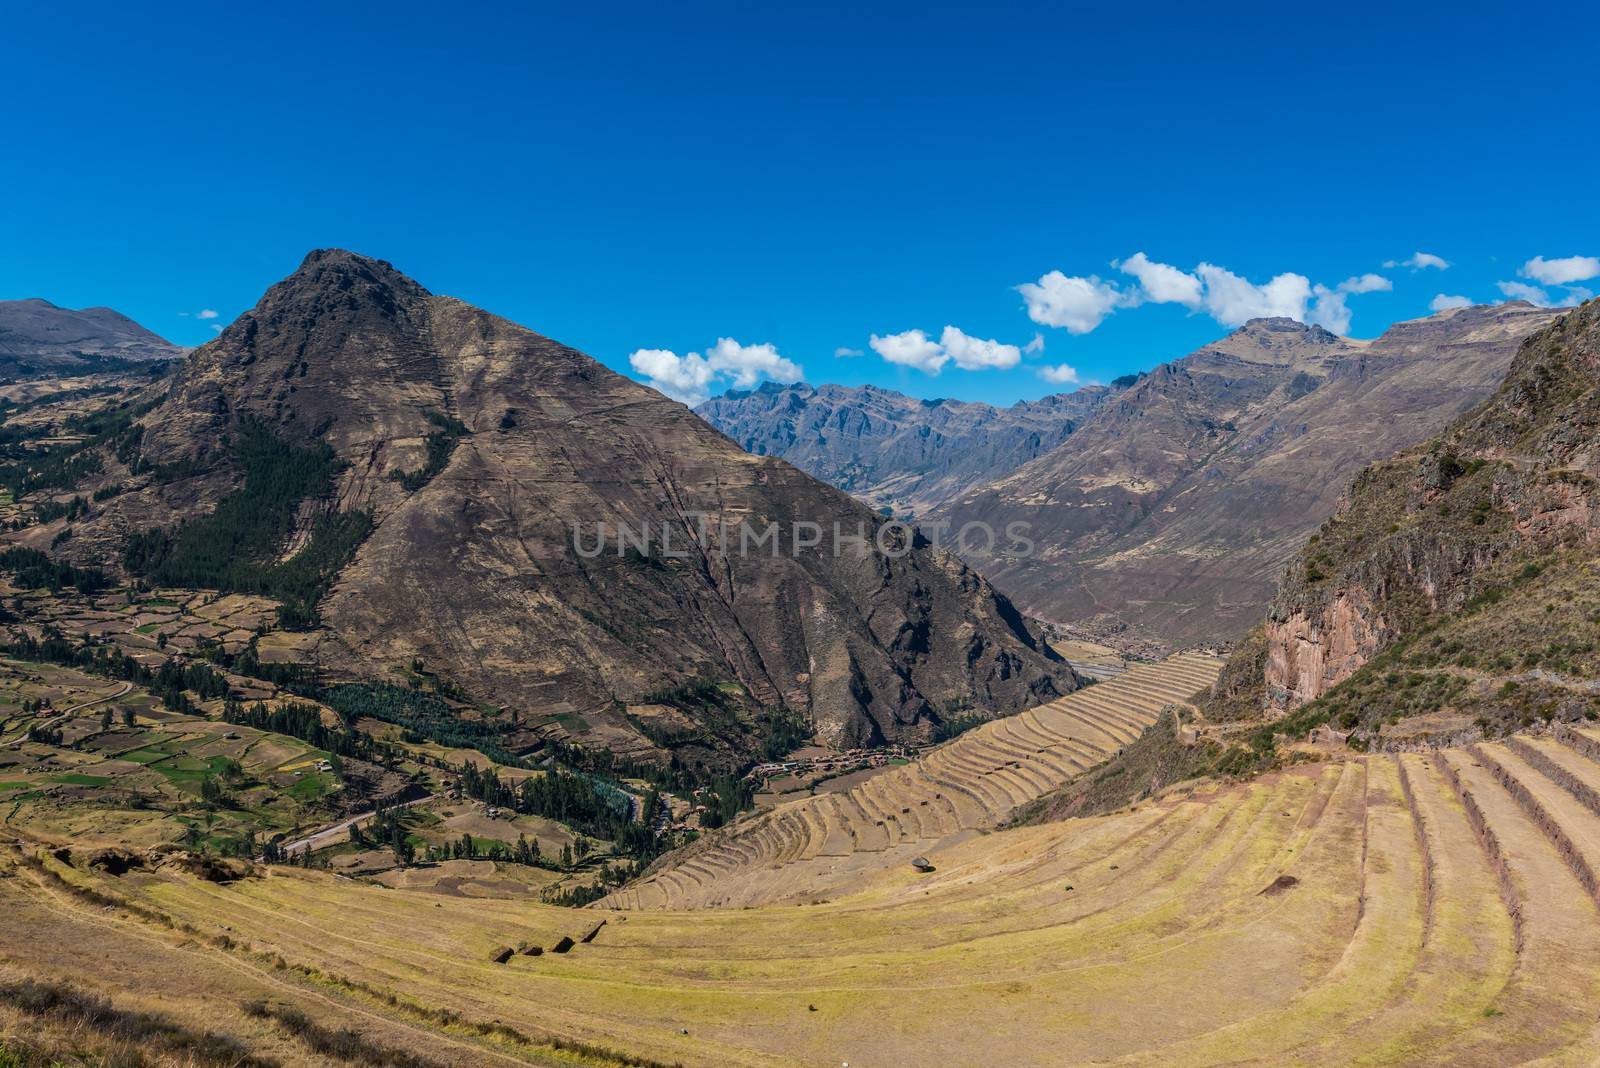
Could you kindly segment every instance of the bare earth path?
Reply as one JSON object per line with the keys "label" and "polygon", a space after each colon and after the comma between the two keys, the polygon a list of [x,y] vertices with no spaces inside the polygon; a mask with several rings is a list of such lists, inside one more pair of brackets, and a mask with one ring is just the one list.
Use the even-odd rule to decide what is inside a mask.
{"label": "bare earth path", "polygon": [[[368,822],[377,816],[377,811],[373,810],[357,814],[306,836],[284,844],[282,848],[286,854],[297,853],[308,848],[315,849],[331,843],[340,833],[347,833],[350,828]],[[434,799],[434,794],[425,796],[391,806],[396,809],[409,807]]]}
{"label": "bare earth path", "polygon": [[114,693],[89,700],[73,706],[65,710],[62,714],[69,715],[125,696],[132,691],[134,684],[130,681],[125,681]]}

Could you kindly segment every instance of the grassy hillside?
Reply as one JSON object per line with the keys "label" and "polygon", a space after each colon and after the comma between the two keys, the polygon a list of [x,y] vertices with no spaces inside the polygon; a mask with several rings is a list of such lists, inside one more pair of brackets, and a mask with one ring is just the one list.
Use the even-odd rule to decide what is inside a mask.
{"label": "grassy hillside", "polygon": [[1496,735],[1549,720],[1582,721],[1600,713],[1600,589],[1595,582],[1600,553],[1600,302],[1589,302],[1528,339],[1495,396],[1416,449],[1368,467],[1354,482],[1340,511],[1318,530],[1287,569],[1259,642],[1246,642],[1235,655],[1205,711],[1220,721],[1249,715],[1249,706],[1289,713],[1279,729],[1293,736],[1324,722],[1352,734],[1357,745],[1407,744],[1414,736]]}

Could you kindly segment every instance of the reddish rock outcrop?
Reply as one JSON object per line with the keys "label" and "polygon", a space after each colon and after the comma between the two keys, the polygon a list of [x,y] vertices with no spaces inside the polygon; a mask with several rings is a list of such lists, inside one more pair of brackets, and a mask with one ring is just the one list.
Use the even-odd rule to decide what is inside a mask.
{"label": "reddish rock outcrop", "polygon": [[[1391,643],[1474,606],[1481,607],[1549,568],[1583,567],[1569,550],[1600,540],[1600,301],[1591,301],[1534,334],[1522,345],[1503,384],[1494,395],[1423,445],[1369,466],[1356,478],[1340,508],[1287,566],[1265,626],[1266,651],[1260,660],[1266,710],[1280,714],[1318,697],[1357,671]],[[1528,653],[1527,649],[1483,649],[1481,654]],[[1589,581],[1574,572],[1573,583]],[[1537,628],[1526,628],[1531,643]]]}

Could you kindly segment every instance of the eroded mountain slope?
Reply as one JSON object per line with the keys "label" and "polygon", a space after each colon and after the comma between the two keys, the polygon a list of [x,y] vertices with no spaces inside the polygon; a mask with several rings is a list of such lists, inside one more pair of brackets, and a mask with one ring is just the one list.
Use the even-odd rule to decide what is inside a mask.
{"label": "eroded mountain slope", "polygon": [[[302,596],[309,614],[327,579],[339,575],[321,605],[327,638],[305,652],[331,669],[364,674],[418,661],[464,687],[515,739],[558,733],[628,754],[675,740],[711,750],[748,751],[760,744],[759,715],[800,714],[828,740],[844,743],[920,737],[942,714],[1011,711],[1073,689],[1077,681],[1002,596],[953,556],[884,536],[891,553],[858,550],[851,535],[874,541],[882,517],[779,460],[748,455],[683,407],[558,343],[452,298],[433,296],[387,264],[337,250],[316,252],[213,342],[191,354],[165,402],[142,415],[86,489],[115,484],[125,490],[91,510],[66,548],[79,559],[113,559],[133,538],[129,565],[159,575],[179,556],[202,578],[216,546],[192,544],[200,517],[213,538],[250,528],[238,495],[283,511],[282,567],[260,562],[243,579],[230,562],[215,571]],[[617,528],[650,533],[650,550],[617,543]],[[816,524],[821,544],[796,548],[796,523]],[[743,528],[761,537],[776,523],[780,539],[751,549]],[[606,550],[590,556],[601,522],[612,532]]]}
{"label": "eroded mountain slope", "polygon": [[1264,647],[1236,669],[1238,690],[1257,684],[1266,707],[1281,713],[1316,701],[1306,715],[1376,737],[1385,720],[1403,714],[1456,712],[1458,729],[1499,730],[1545,719],[1600,715],[1600,629],[1600,556],[1600,318],[1600,302],[1590,301],[1528,338],[1496,393],[1428,442],[1363,470],[1340,508],[1290,562],[1265,626]]}
{"label": "eroded mountain slope", "polygon": [[1062,446],[990,486],[976,489],[939,508],[934,517],[955,526],[981,519],[1002,530],[1008,522],[1029,522],[1038,549],[1031,557],[1010,559],[975,551],[968,556],[1031,613],[1059,621],[1102,620],[1137,627],[1178,644],[1237,635],[1261,616],[1283,562],[1333,509],[1345,484],[1364,464],[1424,438],[1495,389],[1520,341],[1557,313],[1515,302],[1453,311],[1397,325],[1373,341],[1355,341],[1286,319],[1258,320],[1187,357],[1162,366],[1106,405]]}

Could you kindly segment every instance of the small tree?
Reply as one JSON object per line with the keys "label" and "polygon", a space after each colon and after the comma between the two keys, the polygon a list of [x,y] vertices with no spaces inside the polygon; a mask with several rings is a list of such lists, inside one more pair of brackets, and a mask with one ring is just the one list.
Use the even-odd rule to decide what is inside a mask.
{"label": "small tree", "polygon": [[225,795],[221,785],[215,777],[208,776],[202,781],[200,792],[202,801],[208,805],[216,806],[222,803]]}
{"label": "small tree", "polygon": [[135,713],[132,708],[124,707],[121,713],[123,725],[127,727],[131,727],[135,726]]}
{"label": "small tree", "polygon": [[408,839],[404,828],[397,820],[391,823],[391,847],[396,863],[402,866],[410,865],[414,861],[415,855],[414,847]]}
{"label": "small tree", "polygon": [[112,726],[114,721],[112,708],[107,707],[102,714],[100,724],[102,730],[109,730]]}

